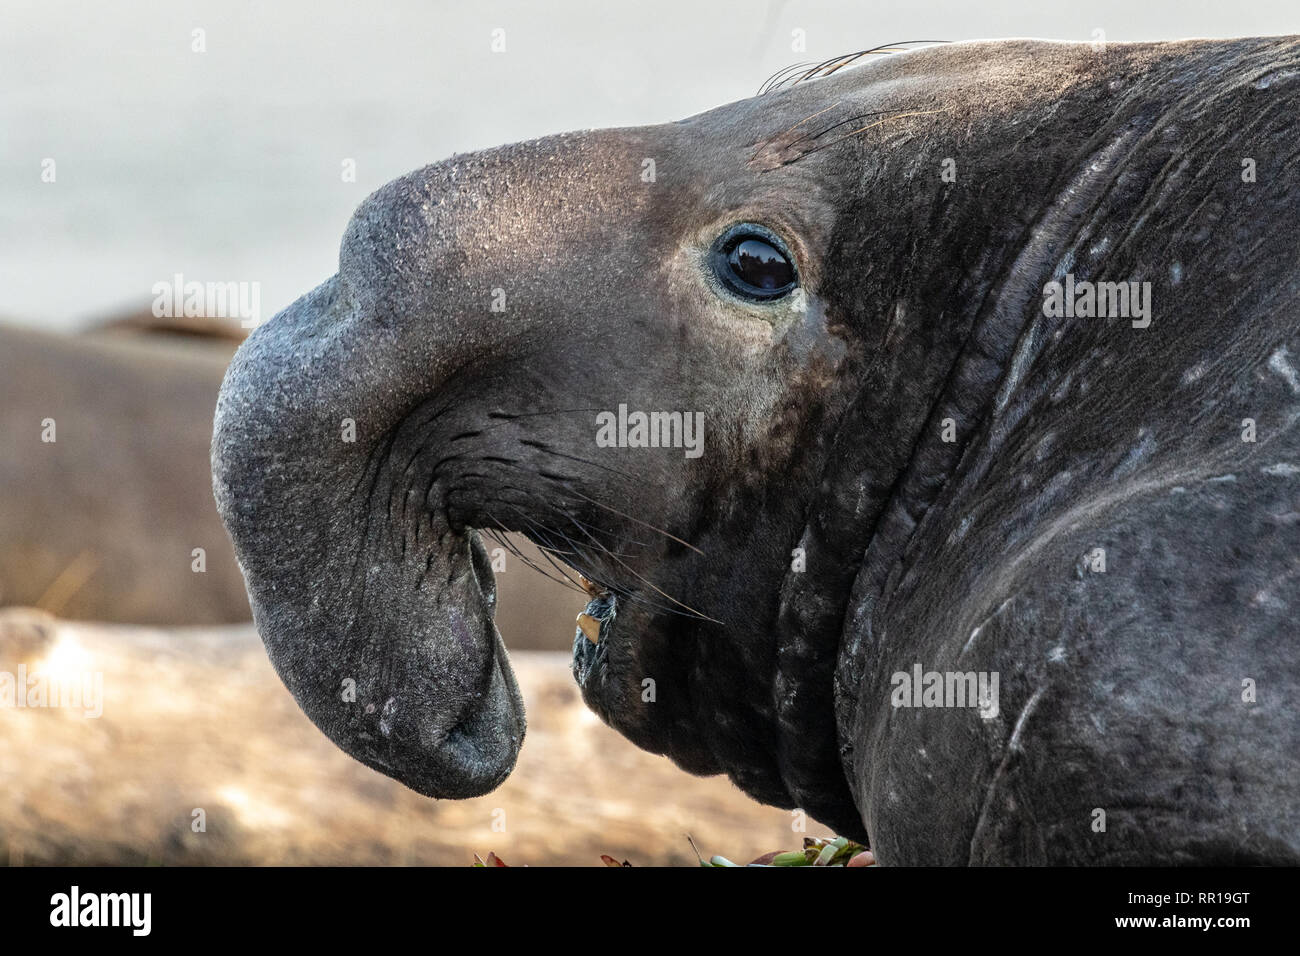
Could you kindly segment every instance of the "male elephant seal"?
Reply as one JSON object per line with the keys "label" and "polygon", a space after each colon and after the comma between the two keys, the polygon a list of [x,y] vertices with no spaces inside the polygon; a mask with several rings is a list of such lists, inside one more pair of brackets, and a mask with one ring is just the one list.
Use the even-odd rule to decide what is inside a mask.
{"label": "male elephant seal", "polygon": [[[349,754],[431,796],[462,797],[493,789],[510,772],[526,726],[520,698],[492,622],[494,586],[474,529],[519,529],[594,583],[574,666],[589,706],[633,741],[698,774],[724,772],[757,800],[807,811],[847,835],[868,836],[882,863],[1293,862],[1300,860],[1300,646],[1293,629],[1300,573],[1300,232],[1296,228],[1300,39],[1091,46],[1018,41],[933,47],[887,57],[664,126],[563,135],[453,158],[394,181],[363,202],[345,233],[338,273],[257,331],[236,355],[218,402],[213,450],[216,493],[272,660],[307,714]],[[660,416],[652,444],[639,415]]]}

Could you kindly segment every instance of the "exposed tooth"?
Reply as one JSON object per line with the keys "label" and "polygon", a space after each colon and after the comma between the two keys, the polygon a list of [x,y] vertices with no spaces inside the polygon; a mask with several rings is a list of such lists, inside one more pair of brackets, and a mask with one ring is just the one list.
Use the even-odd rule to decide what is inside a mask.
{"label": "exposed tooth", "polygon": [[598,586],[583,575],[579,574],[579,583],[589,596],[595,597],[599,596],[601,592]]}
{"label": "exposed tooth", "polygon": [[584,612],[578,615],[576,619],[577,626],[588,639],[593,643],[598,643],[600,630],[600,622],[591,615]]}

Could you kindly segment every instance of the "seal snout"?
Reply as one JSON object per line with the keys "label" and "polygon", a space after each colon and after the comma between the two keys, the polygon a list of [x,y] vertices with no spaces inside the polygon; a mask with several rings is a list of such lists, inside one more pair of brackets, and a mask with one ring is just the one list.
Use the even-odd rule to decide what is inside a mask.
{"label": "seal snout", "polygon": [[[218,401],[212,453],[215,498],[244,573],[254,617],[273,665],[306,714],[344,751],[422,793],[439,797],[473,797],[497,787],[514,765],[525,731],[524,707],[494,620],[497,590],[489,556],[477,534],[450,527],[444,509],[420,509],[401,483],[408,475],[390,464],[391,442],[410,439],[415,449],[430,447],[410,422],[411,405],[435,390],[441,369],[432,361],[416,361],[434,380],[413,381],[407,366],[409,341],[395,341],[387,320],[358,305],[355,274],[329,280],[275,317],[246,342],[230,367]],[[380,536],[375,529],[391,519],[394,498],[404,504],[408,520]],[[450,363],[462,358],[456,351],[436,342],[437,354]]]}

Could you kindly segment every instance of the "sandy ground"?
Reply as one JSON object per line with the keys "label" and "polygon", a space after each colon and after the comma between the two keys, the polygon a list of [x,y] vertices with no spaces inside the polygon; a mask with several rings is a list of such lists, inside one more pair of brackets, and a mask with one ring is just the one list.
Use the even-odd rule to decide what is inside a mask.
{"label": "sandy ground", "polygon": [[[598,865],[602,852],[638,864],[696,864],[685,835],[689,833],[706,856],[717,852],[742,863],[767,851],[799,847],[790,812],[756,805],[723,778],[691,778],[664,758],[641,752],[596,719],[580,701],[563,652],[515,651],[511,656],[528,709],[529,732],[514,775],[494,794],[468,801],[431,801],[350,759],[312,726],[277,679],[252,627],[152,629],[61,622],[29,611],[0,611],[0,674],[64,676],[65,686],[87,674],[102,674],[102,716],[86,717],[85,708],[0,706],[0,862],[15,864],[372,864],[465,865],[493,850],[509,864]],[[205,832],[194,832],[195,810],[203,810]],[[825,835],[825,829],[809,822],[809,835]]]}

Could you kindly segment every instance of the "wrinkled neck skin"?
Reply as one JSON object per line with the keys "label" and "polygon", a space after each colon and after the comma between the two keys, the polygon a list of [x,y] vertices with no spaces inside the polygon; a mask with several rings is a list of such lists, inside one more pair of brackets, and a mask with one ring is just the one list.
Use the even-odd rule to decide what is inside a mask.
{"label": "wrinkled neck skin", "polygon": [[[1079,366],[1134,347],[1127,321],[1043,317],[1043,287],[1069,272],[1081,279],[1163,279],[1164,259],[1152,270],[1149,247],[1158,243],[1179,259],[1161,230],[1177,196],[1194,208],[1198,190],[1231,189],[1215,181],[1216,144],[1200,139],[1190,146],[1187,129],[1213,129],[1216,115],[1260,95],[1297,55],[1291,39],[1112,47],[1093,58],[1063,48],[1058,70],[1041,63],[1006,64],[1034,87],[992,82],[962,131],[928,129],[870,163],[867,179],[882,220],[879,234],[846,228],[836,246],[839,273],[869,262],[871,277],[859,300],[888,307],[864,312],[869,356],[859,399],[843,418],[827,483],[838,492],[819,501],[806,534],[826,547],[841,542],[836,558],[853,570],[834,579],[837,601],[827,603],[827,623],[837,614],[834,710],[841,765],[855,805],[869,823],[883,815],[873,801],[873,764],[889,746],[890,668],[917,651],[883,645],[882,609],[901,579],[922,580],[930,554],[913,546],[925,521],[944,509],[968,509],[1013,434],[1032,445],[1034,409],[1056,402]],[[1185,282],[1164,296],[1166,322],[1182,298],[1191,313],[1224,294]],[[1022,510],[1047,517],[1063,504],[1051,485],[1023,490]],[[914,182],[958,155],[957,183],[937,190]],[[933,600],[961,599],[932,580]],[[1079,342],[1091,342],[1093,351],[1065,359]],[[893,635],[906,634],[906,622],[893,621]],[[931,524],[956,523],[949,513]],[[1204,78],[1218,78],[1208,94]]]}

